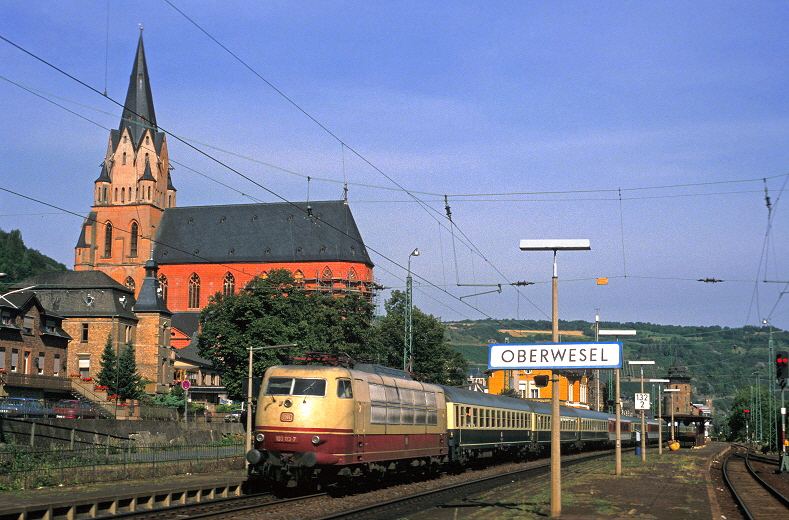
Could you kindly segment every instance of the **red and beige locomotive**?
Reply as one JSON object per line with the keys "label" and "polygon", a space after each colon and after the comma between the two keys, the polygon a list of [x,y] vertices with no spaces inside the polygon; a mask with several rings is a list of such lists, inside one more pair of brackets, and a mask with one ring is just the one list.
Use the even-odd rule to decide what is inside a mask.
{"label": "red and beige locomotive", "polygon": [[[549,445],[552,416],[549,403],[498,396],[420,382],[412,379],[407,372],[375,365],[357,364],[351,369],[334,362],[334,366],[302,365],[275,366],[268,369],[263,379],[253,425],[253,447],[247,454],[249,476],[288,487],[336,482],[345,478],[377,478],[390,472],[435,471],[450,465],[461,466],[476,459],[506,455],[510,459],[538,453]],[[561,407],[561,442],[568,449],[611,446],[615,439],[614,416],[589,410]],[[623,445],[633,444],[639,422],[623,417],[621,423]],[[649,420],[647,430],[649,442],[657,442],[657,421]]]}

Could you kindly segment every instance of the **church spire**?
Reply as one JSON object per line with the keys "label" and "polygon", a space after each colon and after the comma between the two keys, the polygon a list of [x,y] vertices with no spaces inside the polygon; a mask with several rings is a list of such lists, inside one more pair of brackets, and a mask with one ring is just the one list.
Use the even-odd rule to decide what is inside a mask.
{"label": "church spire", "polygon": [[142,31],[141,29],[137,50],[131,75],[119,129],[121,136],[124,128],[128,128],[134,147],[138,147],[147,127],[157,131],[155,114],[143,42]]}

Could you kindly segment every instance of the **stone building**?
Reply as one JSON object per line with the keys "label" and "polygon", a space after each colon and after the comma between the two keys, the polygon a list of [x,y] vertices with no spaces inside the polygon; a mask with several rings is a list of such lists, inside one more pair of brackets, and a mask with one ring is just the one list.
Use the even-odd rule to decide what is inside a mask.
{"label": "stone building", "polygon": [[[63,378],[67,370],[68,356],[68,344],[72,337],[62,328],[63,321],[62,317],[45,309],[33,291],[16,289],[0,297],[0,396],[5,395],[46,398],[48,391],[57,392],[61,387],[60,382],[54,380]],[[41,384],[30,385],[34,381]]]}
{"label": "stone building", "polygon": [[173,377],[173,354],[170,348],[170,313],[157,294],[155,267],[152,262],[148,267],[152,277],[145,279],[137,300],[131,290],[99,271],[49,271],[30,278],[16,286],[31,286],[44,308],[63,317],[63,329],[73,340],[69,346],[69,353],[65,372],[67,376],[78,375],[83,378],[95,377],[101,368],[100,363],[103,351],[109,338],[117,355],[128,342],[135,346],[138,372],[147,382],[146,393],[166,392]]}

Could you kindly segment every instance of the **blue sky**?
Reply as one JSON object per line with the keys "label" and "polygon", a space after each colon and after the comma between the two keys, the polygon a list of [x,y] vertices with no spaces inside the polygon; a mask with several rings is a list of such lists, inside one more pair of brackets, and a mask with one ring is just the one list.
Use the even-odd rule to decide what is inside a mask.
{"label": "blue sky", "polygon": [[[141,24],[159,126],[256,181],[251,183],[170,136],[168,142],[179,206],[340,199],[346,182],[351,207],[376,267],[376,280],[387,288],[404,289],[408,255],[417,246],[421,255],[411,259],[416,307],[445,320],[496,318],[550,319],[552,253],[520,252],[518,245],[523,238],[589,238],[592,251],[558,253],[560,318],[670,324],[740,326],[768,319],[778,328],[789,326],[789,209],[784,201],[789,170],[788,3],[776,2],[355,2],[198,2],[146,0],[135,2],[64,2],[4,0],[0,10],[0,60],[0,228],[21,230],[26,244],[71,267],[82,219],[88,213],[110,129],[118,126],[123,101]],[[56,70],[12,45],[9,41],[63,71]],[[522,279],[536,284],[516,289],[511,284]],[[452,223],[446,218],[444,194],[452,210]],[[696,281],[705,278],[725,280],[715,284]]]}

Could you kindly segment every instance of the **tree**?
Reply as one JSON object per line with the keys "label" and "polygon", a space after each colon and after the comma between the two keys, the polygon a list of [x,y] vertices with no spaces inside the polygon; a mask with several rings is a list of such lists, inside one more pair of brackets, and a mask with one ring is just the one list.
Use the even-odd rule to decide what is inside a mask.
{"label": "tree", "polygon": [[155,395],[152,401],[155,404],[176,409],[183,408],[186,400],[186,394],[181,385],[174,385],[167,394],[159,394]]}
{"label": "tree", "polygon": [[212,296],[200,315],[201,331],[198,337],[198,349],[201,356],[212,361],[213,367],[218,370],[230,397],[236,399],[244,398],[243,385],[248,376],[249,348],[295,344],[296,347],[254,351],[253,376],[261,377],[269,366],[286,363],[290,355],[305,351],[344,352],[353,358],[369,354],[369,337],[373,306],[358,295],[348,294],[341,298],[301,289],[288,270],[272,269],[266,278],[255,278],[240,292],[229,295],[218,293]]}
{"label": "tree", "polygon": [[[751,384],[741,388],[733,400],[728,422],[733,440],[745,440],[747,430],[750,434],[750,440],[761,441],[766,444],[769,437],[775,416],[768,405],[768,391],[766,387]],[[750,410],[750,417],[746,419],[744,410]]]}
{"label": "tree", "polygon": [[134,399],[139,399],[143,393],[143,384],[142,379],[137,370],[135,349],[132,343],[128,342],[118,357],[118,373],[117,392],[119,400]]}
{"label": "tree", "polygon": [[114,347],[111,333],[107,338],[100,362],[100,370],[96,376],[97,384],[108,388],[107,393],[111,395],[118,393],[118,358]]}
{"label": "tree", "polygon": [[[445,328],[438,319],[413,307],[412,312],[413,342],[413,371],[433,382],[453,386],[458,386],[464,383],[468,364],[463,356],[449,347],[444,340]],[[391,297],[385,304],[386,316],[380,319],[374,330],[374,351],[376,355],[375,362],[393,367],[402,367],[404,356],[405,312],[405,292],[393,291]]]}

